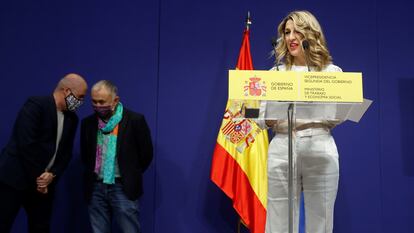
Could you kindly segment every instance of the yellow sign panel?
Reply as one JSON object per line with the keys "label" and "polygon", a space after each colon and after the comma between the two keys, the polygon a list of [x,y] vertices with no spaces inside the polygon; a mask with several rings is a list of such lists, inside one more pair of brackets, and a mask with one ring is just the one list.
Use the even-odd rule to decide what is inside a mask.
{"label": "yellow sign panel", "polygon": [[283,71],[240,70],[229,70],[229,99],[240,100],[263,100],[286,101],[293,101],[338,102],[363,102],[362,73],[342,72],[305,72]]}

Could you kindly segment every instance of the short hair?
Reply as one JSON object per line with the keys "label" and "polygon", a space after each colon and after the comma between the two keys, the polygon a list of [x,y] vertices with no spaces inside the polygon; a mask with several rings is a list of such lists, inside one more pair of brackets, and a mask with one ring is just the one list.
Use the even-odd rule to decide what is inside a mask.
{"label": "short hair", "polygon": [[325,38],[320,25],[314,15],[307,11],[293,11],[286,16],[278,26],[278,37],[281,42],[277,44],[276,51],[277,54],[276,59],[278,63],[283,60],[286,66],[289,71],[293,64],[293,56],[290,55],[284,34],[286,24],[288,20],[292,20],[295,26],[295,30],[302,34],[309,43],[309,56],[308,65],[316,68],[317,71],[321,71],[324,67],[331,63],[332,63],[332,57],[330,55]]}
{"label": "short hair", "polygon": [[112,83],[111,81],[107,80],[101,80],[99,81],[93,85],[92,90],[93,91],[97,91],[101,89],[102,88],[104,88],[109,91],[109,92],[112,96],[112,98],[115,98],[118,94],[118,90],[117,86]]}
{"label": "short hair", "polygon": [[58,82],[58,83],[54,91],[62,89],[66,87],[67,88],[73,89],[79,87],[83,85],[87,88],[87,84],[85,80],[79,75],[74,73],[70,73],[66,75]]}

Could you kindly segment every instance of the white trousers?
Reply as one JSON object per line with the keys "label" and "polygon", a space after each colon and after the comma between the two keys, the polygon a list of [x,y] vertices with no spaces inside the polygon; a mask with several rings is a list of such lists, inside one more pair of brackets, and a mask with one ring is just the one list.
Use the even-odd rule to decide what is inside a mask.
{"label": "white trousers", "polygon": [[[301,193],[304,193],[306,230],[307,233],[332,233],[333,227],[333,220],[334,204],[337,194],[339,174],[338,154],[335,142],[328,129],[314,129],[310,128],[295,133],[293,138],[294,182],[295,203],[294,214],[294,232],[298,232],[298,222],[300,199]],[[268,161],[268,195],[267,212],[266,233],[288,233],[288,134],[277,134],[272,140],[269,146]]]}

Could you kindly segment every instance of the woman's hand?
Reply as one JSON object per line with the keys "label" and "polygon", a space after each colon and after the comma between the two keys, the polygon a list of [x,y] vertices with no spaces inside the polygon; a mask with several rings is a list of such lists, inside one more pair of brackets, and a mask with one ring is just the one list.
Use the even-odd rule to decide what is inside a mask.
{"label": "woman's hand", "polygon": [[278,122],[278,120],[265,120],[265,123],[268,127],[273,128],[275,126],[277,126]]}

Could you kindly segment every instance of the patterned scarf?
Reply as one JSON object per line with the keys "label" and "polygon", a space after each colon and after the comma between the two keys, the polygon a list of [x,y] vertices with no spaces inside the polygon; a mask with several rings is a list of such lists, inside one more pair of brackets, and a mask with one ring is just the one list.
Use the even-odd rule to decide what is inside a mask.
{"label": "patterned scarf", "polygon": [[96,155],[95,172],[102,175],[103,179],[103,183],[108,184],[115,184],[115,165],[116,153],[118,130],[118,125],[122,118],[123,114],[123,105],[119,102],[116,108],[115,114],[111,117],[107,123],[98,118],[98,125],[97,142]]}

